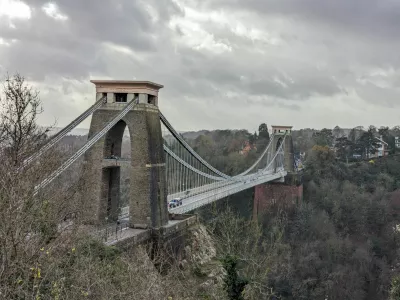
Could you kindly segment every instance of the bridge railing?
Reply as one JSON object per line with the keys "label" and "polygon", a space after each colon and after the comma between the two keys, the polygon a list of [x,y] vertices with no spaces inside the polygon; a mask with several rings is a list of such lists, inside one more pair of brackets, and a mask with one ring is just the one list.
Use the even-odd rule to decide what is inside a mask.
{"label": "bridge railing", "polygon": [[130,228],[128,222],[125,223],[117,224],[110,224],[104,225],[102,226],[92,233],[94,237],[95,237],[104,242],[106,242],[110,240],[117,240],[122,237],[124,231]]}

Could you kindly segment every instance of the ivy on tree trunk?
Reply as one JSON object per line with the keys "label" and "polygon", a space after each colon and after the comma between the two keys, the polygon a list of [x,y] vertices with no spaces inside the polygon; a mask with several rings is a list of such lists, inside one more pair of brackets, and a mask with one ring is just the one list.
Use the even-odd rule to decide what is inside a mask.
{"label": "ivy on tree trunk", "polygon": [[242,295],[246,285],[248,284],[248,280],[239,276],[237,270],[237,266],[238,260],[236,256],[226,255],[221,261],[223,266],[227,273],[224,279],[225,289],[227,293],[230,300],[242,300],[244,299]]}

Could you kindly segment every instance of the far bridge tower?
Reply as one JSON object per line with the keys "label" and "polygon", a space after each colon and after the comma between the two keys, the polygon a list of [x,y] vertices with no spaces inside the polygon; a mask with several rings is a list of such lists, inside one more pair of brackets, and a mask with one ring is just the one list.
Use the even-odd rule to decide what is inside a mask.
{"label": "far bridge tower", "polygon": [[272,152],[273,156],[279,148],[283,140],[284,144],[283,146],[284,152],[284,168],[288,173],[282,181],[271,182],[255,186],[253,208],[253,218],[257,218],[262,212],[270,209],[275,206],[284,207],[289,207],[292,205],[301,201],[303,196],[303,187],[301,174],[296,171],[294,164],[294,153],[292,135],[292,126],[282,126],[274,125],[272,128],[273,137]]}

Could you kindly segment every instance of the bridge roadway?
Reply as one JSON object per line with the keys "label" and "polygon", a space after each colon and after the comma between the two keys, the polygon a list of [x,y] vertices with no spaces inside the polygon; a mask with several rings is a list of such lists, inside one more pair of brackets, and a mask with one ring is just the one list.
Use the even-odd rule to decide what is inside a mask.
{"label": "bridge roadway", "polygon": [[239,181],[235,181],[231,183],[221,187],[214,189],[210,190],[206,192],[191,196],[182,200],[182,205],[174,208],[170,208],[169,211],[170,213],[181,214],[188,212],[205,205],[226,197],[239,192],[260,184],[280,179],[287,175],[287,173],[283,168],[274,173],[272,171],[249,175],[247,176],[243,176],[243,180]]}
{"label": "bridge roadway", "polygon": [[183,199],[191,197],[195,195],[203,193],[212,190],[220,188],[224,186],[232,184],[232,183],[233,182],[224,180],[225,181],[220,181],[208,184],[198,187],[190,189],[185,190],[177,193],[167,195],[167,200],[168,202],[173,199],[179,198]]}
{"label": "bridge roadway", "polygon": [[[169,208],[169,213],[179,214],[183,214],[205,205],[239,192],[255,186],[264,183],[280,179],[287,175],[287,172],[282,168],[275,173],[271,170],[244,176],[240,180],[234,181],[224,181],[212,183],[204,186],[189,190],[189,194],[185,191],[167,196],[168,202],[175,198],[181,198],[182,202],[182,205],[174,208]],[[119,219],[121,220],[127,218],[129,215],[129,207],[122,207]]]}
{"label": "bridge roadway", "polygon": [[252,174],[240,177],[234,177],[233,180],[224,180],[218,181],[200,186],[198,187],[185,190],[172,194],[167,195],[167,200],[168,202],[172,200],[172,199],[181,198],[182,200],[187,198],[192,197],[198,194],[202,194],[209,191],[213,190],[218,189],[225,186],[230,185],[236,182],[239,182],[251,180],[251,178],[255,176],[259,176],[261,174],[272,174],[272,173],[271,169],[270,171],[265,171],[262,173],[252,173]]}

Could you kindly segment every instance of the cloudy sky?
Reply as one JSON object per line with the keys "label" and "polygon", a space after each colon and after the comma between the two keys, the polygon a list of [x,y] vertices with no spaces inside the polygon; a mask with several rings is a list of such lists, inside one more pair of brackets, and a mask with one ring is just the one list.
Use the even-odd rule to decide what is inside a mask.
{"label": "cloudy sky", "polygon": [[[97,79],[149,80],[165,85],[160,94],[160,108],[177,130],[190,130],[228,128],[243,128],[254,130],[260,123],[290,125],[296,128],[313,127],[351,127],[370,124],[391,126],[400,124],[400,50],[400,1],[394,0],[62,0],[51,2],[40,0],[0,0],[0,74],[20,72],[40,89],[45,111],[40,121],[44,125],[57,121],[58,126],[66,125],[94,102],[94,88],[88,80]],[[89,120],[79,126],[88,128]]]}

